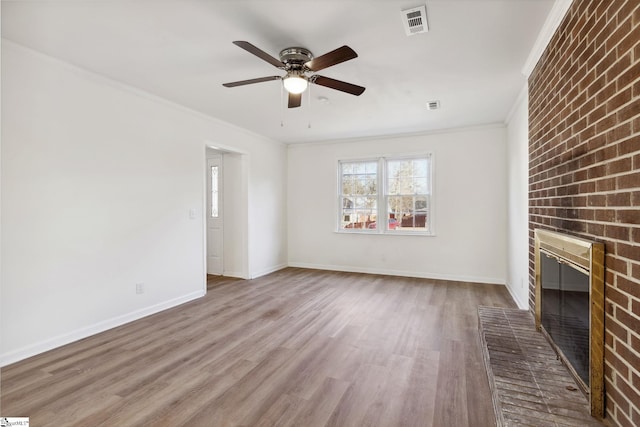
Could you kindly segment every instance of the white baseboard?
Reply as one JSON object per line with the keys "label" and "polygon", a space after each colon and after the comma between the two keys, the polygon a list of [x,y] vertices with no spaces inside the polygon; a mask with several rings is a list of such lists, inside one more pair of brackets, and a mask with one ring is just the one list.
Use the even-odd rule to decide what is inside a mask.
{"label": "white baseboard", "polygon": [[229,271],[223,271],[223,274],[221,274],[225,277],[230,277],[248,280],[249,278],[243,272]]}
{"label": "white baseboard", "polygon": [[272,273],[288,267],[288,264],[284,263],[283,264],[279,264],[266,269],[255,272],[251,272],[248,276],[241,272],[229,271],[224,271],[223,276],[227,277],[231,277],[243,279],[248,280],[253,279],[270,274]]}
{"label": "white baseboard", "polygon": [[505,279],[481,277],[479,276],[470,276],[443,274],[411,271],[406,271],[386,269],[368,268],[350,266],[330,265],[325,265],[308,263],[290,262],[288,266],[292,267],[347,272],[360,273],[409,277],[443,280],[478,283],[505,285]]}
{"label": "white baseboard", "polygon": [[204,290],[190,293],[183,296],[166,301],[116,317],[102,321],[92,325],[67,333],[30,345],[0,355],[0,367],[8,365],[67,344],[74,342],[105,331],[142,318],[185,303],[201,297],[205,295]]}
{"label": "white baseboard", "polygon": [[524,310],[528,310],[529,308],[528,301],[521,301],[512,288],[509,284],[506,284],[506,287],[511,296],[513,300],[517,305],[519,309]]}
{"label": "white baseboard", "polygon": [[254,272],[250,274],[250,278],[253,279],[270,274],[288,267],[289,265],[285,263],[284,263],[256,272]]}

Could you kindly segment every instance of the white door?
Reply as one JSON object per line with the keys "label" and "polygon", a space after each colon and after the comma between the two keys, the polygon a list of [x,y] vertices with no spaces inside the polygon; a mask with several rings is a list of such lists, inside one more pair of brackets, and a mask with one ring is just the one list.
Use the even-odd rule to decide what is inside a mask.
{"label": "white door", "polygon": [[222,194],[222,156],[215,156],[207,160],[207,206],[207,274],[214,275],[223,275],[223,214],[222,203],[223,199]]}

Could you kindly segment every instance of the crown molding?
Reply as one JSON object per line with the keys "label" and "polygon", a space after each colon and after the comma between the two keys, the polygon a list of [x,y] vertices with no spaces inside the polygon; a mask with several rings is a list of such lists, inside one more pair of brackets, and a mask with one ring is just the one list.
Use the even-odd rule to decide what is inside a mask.
{"label": "crown molding", "polygon": [[571,6],[574,0],[556,0],[550,11],[531,51],[523,67],[522,72],[527,78],[529,77],[557,29]]}

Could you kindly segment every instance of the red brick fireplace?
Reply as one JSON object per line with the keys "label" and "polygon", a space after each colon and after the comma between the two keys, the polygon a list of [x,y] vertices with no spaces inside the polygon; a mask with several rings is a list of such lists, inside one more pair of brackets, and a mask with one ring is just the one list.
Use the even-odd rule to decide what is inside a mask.
{"label": "red brick fireplace", "polygon": [[622,426],[640,426],[640,2],[636,0],[575,0],[529,78],[529,189],[530,307],[533,312],[535,305],[534,268],[534,229],[538,228],[560,232],[604,243],[605,250],[605,401],[607,418],[612,424]]}

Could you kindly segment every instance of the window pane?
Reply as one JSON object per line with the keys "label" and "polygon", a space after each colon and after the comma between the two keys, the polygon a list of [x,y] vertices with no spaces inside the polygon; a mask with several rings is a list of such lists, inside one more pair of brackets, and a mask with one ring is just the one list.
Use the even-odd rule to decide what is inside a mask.
{"label": "window pane", "polygon": [[413,186],[415,194],[427,194],[428,192],[427,181],[425,177],[420,178],[416,177],[413,181]]}
{"label": "window pane", "polygon": [[377,198],[373,197],[357,197],[353,200],[355,200],[355,209],[363,210],[374,209],[376,208],[377,200]]}
{"label": "window pane", "polygon": [[352,179],[345,178],[342,182],[342,194],[345,195],[349,195],[353,194],[354,190],[354,184]]}
{"label": "window pane", "polygon": [[367,197],[365,200],[365,204],[368,209],[377,210],[377,198],[375,197]]}
{"label": "window pane", "polygon": [[387,190],[388,194],[399,194],[400,182],[398,178],[390,178],[389,180],[388,178]]}
{"label": "window pane", "polygon": [[413,182],[412,178],[408,177],[402,177],[399,181],[399,194],[413,194]]}
{"label": "window pane", "polygon": [[218,184],[219,180],[218,173],[218,166],[212,166],[211,169],[211,218],[219,218],[219,201]]}
{"label": "window pane", "polygon": [[365,164],[365,170],[367,174],[377,174],[377,163],[375,162],[369,162]]}
{"label": "window pane", "polygon": [[403,215],[408,214],[413,212],[413,196],[394,196],[389,198],[389,212],[394,213],[396,218],[399,218]]}
{"label": "window pane", "polygon": [[377,167],[376,163],[371,163],[359,162],[357,163],[343,163],[341,176],[342,190],[344,195],[351,194],[365,195],[372,194],[376,194],[377,190],[377,175],[376,171]]}
{"label": "window pane", "polygon": [[419,196],[415,198],[415,210],[418,211],[422,211],[426,212],[427,206],[427,198],[423,196]]}
{"label": "window pane", "polygon": [[388,161],[387,164],[387,172],[389,177],[396,177],[398,172],[399,164],[400,166],[399,162],[395,161]]}
{"label": "window pane", "polygon": [[402,196],[398,197],[389,197],[389,219],[394,219],[398,222],[393,229],[409,231],[414,230],[420,230],[425,231],[428,227],[428,199],[424,196]]}
{"label": "window pane", "polygon": [[365,175],[358,175],[355,181],[355,188],[354,186],[355,192],[353,193],[360,195],[366,195],[370,193],[369,191],[368,184],[367,176]]}
{"label": "window pane", "polygon": [[415,159],[417,160],[413,160],[413,172],[414,176],[421,177],[427,177],[428,174],[427,161],[426,159]]}
{"label": "window pane", "polygon": [[387,164],[387,174],[388,178],[387,183],[387,190],[389,194],[414,194],[416,186],[414,182],[414,168],[412,160],[390,160]]}
{"label": "window pane", "polygon": [[375,209],[371,209],[361,208],[363,209],[343,210],[342,220],[343,220],[342,228],[349,229],[375,229],[375,222],[377,217]]}
{"label": "window pane", "polygon": [[377,188],[376,177],[374,176],[375,177],[368,176],[365,181],[365,190],[366,190],[365,194],[376,194],[377,192]]}

